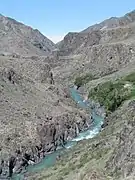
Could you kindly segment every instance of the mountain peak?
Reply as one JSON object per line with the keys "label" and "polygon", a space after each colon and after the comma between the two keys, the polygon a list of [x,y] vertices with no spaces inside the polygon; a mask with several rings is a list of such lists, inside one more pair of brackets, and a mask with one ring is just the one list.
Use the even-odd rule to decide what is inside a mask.
{"label": "mountain peak", "polygon": [[11,53],[15,52],[24,55],[29,55],[27,54],[36,55],[46,55],[56,48],[54,43],[42,34],[39,30],[31,28],[30,26],[27,26],[20,22],[19,22],[12,18],[3,16],[4,15],[0,15],[0,39],[1,37],[0,45],[0,51],[8,52]]}

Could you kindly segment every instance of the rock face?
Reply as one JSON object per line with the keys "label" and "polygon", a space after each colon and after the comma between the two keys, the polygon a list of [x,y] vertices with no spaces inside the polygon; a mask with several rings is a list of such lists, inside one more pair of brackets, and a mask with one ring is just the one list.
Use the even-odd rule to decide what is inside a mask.
{"label": "rock face", "polygon": [[0,40],[1,38],[0,45],[0,52],[5,53],[5,52],[16,53],[26,55],[30,54],[31,55],[35,54],[38,55],[46,55],[52,51],[55,47],[54,43],[42,34],[36,29],[33,29],[29,26],[27,26],[15,20],[8,17],[6,17],[2,15],[0,15]]}
{"label": "rock face", "polygon": [[40,142],[41,142],[45,152],[49,152],[52,151],[58,147],[58,146],[63,145],[65,144],[67,140],[70,140],[74,138],[78,135],[78,133],[83,131],[89,128],[89,127],[92,123],[92,119],[91,119],[83,113],[75,113],[77,114],[71,113],[66,113],[61,116],[54,117],[47,117],[47,121],[45,122],[39,123],[41,124],[37,127],[37,131],[40,138]]}

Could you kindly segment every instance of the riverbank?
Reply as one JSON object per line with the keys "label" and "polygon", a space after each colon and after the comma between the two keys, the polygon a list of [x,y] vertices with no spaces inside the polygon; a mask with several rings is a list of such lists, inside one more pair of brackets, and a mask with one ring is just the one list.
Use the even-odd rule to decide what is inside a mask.
{"label": "riverbank", "polygon": [[[81,179],[86,180],[90,179],[107,180],[122,180],[133,179],[134,175],[134,171],[130,171],[135,162],[133,157],[134,151],[130,150],[135,146],[134,137],[135,130],[134,126],[135,108],[135,101],[130,99],[130,102],[124,104],[117,110],[108,117],[108,125],[101,132],[91,139],[84,140],[79,142],[76,146],[72,147],[62,159],[53,166],[46,170],[45,169],[40,172],[34,173],[28,173],[29,180],[34,180],[32,179],[41,180],[69,180],[73,179],[76,180]],[[127,153],[127,151],[131,153],[130,157]]]}

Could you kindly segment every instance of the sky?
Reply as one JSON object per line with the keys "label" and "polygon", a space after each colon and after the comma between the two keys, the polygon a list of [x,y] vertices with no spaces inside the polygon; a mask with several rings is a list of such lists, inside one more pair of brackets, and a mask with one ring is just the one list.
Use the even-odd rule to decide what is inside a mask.
{"label": "sky", "polygon": [[108,18],[116,16],[118,17],[123,15],[135,9],[135,0],[0,0],[0,13],[3,15],[8,16],[17,20],[38,30],[53,41],[55,43],[63,39],[64,36],[69,32],[77,32],[82,30],[96,23],[99,23],[104,20]]}

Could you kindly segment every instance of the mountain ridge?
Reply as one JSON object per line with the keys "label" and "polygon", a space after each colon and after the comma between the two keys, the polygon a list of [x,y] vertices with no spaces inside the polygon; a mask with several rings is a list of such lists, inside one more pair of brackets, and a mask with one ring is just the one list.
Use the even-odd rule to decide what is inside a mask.
{"label": "mountain ridge", "polygon": [[15,20],[12,18],[1,15],[0,18],[0,36],[1,40],[0,45],[0,51],[3,51],[13,53],[17,53],[25,55],[29,54],[34,55],[34,54],[39,55],[45,55],[49,54],[52,50],[56,48],[54,43],[42,34],[40,31],[29,26],[24,25],[22,22],[19,22]]}
{"label": "mountain ridge", "polygon": [[[77,34],[83,37],[84,36],[86,36],[88,34],[94,32],[92,31],[97,31],[111,29],[119,27],[123,27],[131,23],[135,22],[135,10],[132,11],[128,13],[123,16],[119,17],[112,17],[105,20],[100,23],[99,23],[92,25],[85,29],[79,32],[71,32],[67,33],[67,34],[62,41],[58,42],[57,45],[59,49],[63,51],[63,47],[67,45],[67,41],[65,40],[69,39],[69,41],[74,41],[76,40],[76,36]],[[69,45],[72,46],[72,44]]]}

